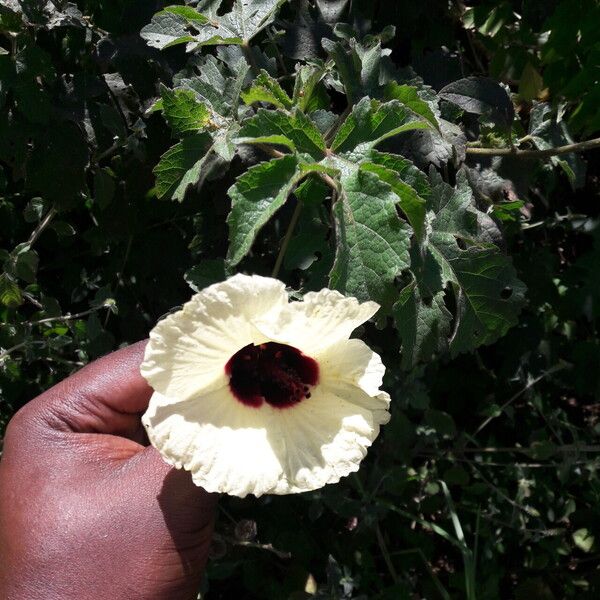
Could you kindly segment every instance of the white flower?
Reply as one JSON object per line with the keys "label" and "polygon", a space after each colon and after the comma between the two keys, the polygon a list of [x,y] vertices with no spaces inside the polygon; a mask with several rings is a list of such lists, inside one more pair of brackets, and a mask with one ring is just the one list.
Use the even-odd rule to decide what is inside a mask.
{"label": "white flower", "polygon": [[151,333],[140,372],[155,390],[143,419],[150,441],[170,465],[191,471],[193,482],[211,492],[223,492],[242,497],[248,494],[289,494],[317,489],[357,470],[381,425],[389,421],[389,395],[379,390],[385,369],[379,356],[360,340],[348,338],[354,329],[374,315],[380,306],[372,302],[360,303],[328,289],[306,294],[302,302],[289,302],[283,283],[273,278],[239,275],[209,287],[194,296],[182,309],[159,322]]}

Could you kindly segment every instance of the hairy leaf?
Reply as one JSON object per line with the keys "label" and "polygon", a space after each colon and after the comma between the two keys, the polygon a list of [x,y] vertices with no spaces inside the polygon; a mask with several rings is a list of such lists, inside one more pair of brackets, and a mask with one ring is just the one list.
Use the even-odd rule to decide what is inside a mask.
{"label": "hairy leaf", "polygon": [[423,298],[415,280],[401,291],[397,301],[393,308],[394,318],[402,343],[402,366],[406,369],[412,368],[421,360],[428,360],[436,353],[446,350],[447,342],[450,332],[452,316],[444,304],[444,291],[437,292]]}
{"label": "hairy leaf", "polygon": [[[489,232],[482,229],[466,177],[460,172],[456,189],[443,182],[438,175],[432,175],[432,191],[428,201],[431,227],[424,250],[413,252],[411,265],[418,287],[408,298],[416,306],[410,310],[428,317],[421,319],[419,336],[430,339],[427,327],[435,325],[440,333],[439,342],[434,349],[430,342],[423,346],[409,345],[406,361],[413,363],[428,358],[433,349],[440,350],[446,347],[455,355],[495,341],[517,323],[517,317],[524,302],[525,285],[518,280],[511,262],[495,245],[488,242]],[[448,339],[441,337],[446,328],[441,328],[441,324],[447,323],[447,314],[439,293],[449,289],[453,291],[456,307],[452,333]],[[404,300],[396,307],[397,324],[400,334],[415,340],[415,332],[407,331],[406,312],[410,306]]]}
{"label": "hairy leaf", "polygon": [[228,193],[232,200],[232,209],[227,221],[229,225],[230,237],[230,244],[228,254],[228,261],[231,266],[236,266],[249,251],[258,232],[286,201],[299,179],[297,158],[293,156],[287,156],[261,163],[253,167],[237,179],[235,184],[229,189]]}
{"label": "hairy leaf", "polygon": [[384,140],[404,132],[419,129],[427,129],[431,127],[428,121],[418,116],[397,100],[391,101],[383,104],[378,101],[367,98],[363,98],[356,106],[340,128],[332,144],[332,150],[338,153],[351,152],[365,153]]}
{"label": "hairy leaf", "polygon": [[417,88],[409,85],[400,85],[394,81],[388,83],[385,89],[385,96],[386,100],[398,100],[410,108],[412,111],[421,116],[431,123],[433,127],[439,130],[439,124],[435,115],[428,103],[419,96]]}
{"label": "hairy leaf", "polygon": [[163,114],[173,132],[177,136],[182,137],[191,133],[196,133],[206,128],[211,122],[212,111],[204,104],[198,101],[197,97],[192,91],[184,89],[179,89],[171,90],[161,85],[162,108]]}
{"label": "hairy leaf", "polygon": [[250,88],[240,94],[246,104],[252,104],[258,102],[263,102],[271,104],[282,109],[290,109],[292,106],[292,101],[277,81],[273,78],[265,71],[263,69],[253,82]]}
{"label": "hairy leaf", "polygon": [[[299,152],[306,153],[316,160],[324,158],[326,146],[322,135],[313,123],[300,110],[290,114],[278,110],[274,111],[263,109],[259,109],[256,115],[245,122],[239,132],[239,137],[243,139],[243,143],[252,143],[252,138],[256,138],[254,143],[270,143],[283,144]],[[277,136],[276,140],[269,142],[270,136]]]}
{"label": "hairy leaf", "polygon": [[396,209],[397,198],[390,186],[371,172],[356,169],[341,178],[341,189],[333,210],[336,238],[336,257],[330,276],[331,287],[363,300],[371,299],[389,308],[394,292],[394,278],[409,266],[410,227],[399,218]]}
{"label": "hairy leaf", "polygon": [[487,116],[499,124],[507,127],[512,124],[514,117],[514,107],[511,99],[505,89],[497,82],[491,79],[482,77],[468,77],[454,82],[444,87],[439,93],[440,97],[458,106],[467,112]]}
{"label": "hairy leaf", "polygon": [[158,198],[170,198],[182,202],[189,185],[197,183],[200,179],[202,170],[206,164],[209,157],[209,151],[213,144],[211,136],[206,133],[202,133],[187,137],[172,147],[163,155],[154,170],[156,177],[156,189]]}
{"label": "hairy leaf", "polygon": [[10,308],[14,308],[22,304],[23,300],[21,290],[11,277],[5,273],[0,273],[0,305]]}
{"label": "hairy leaf", "polygon": [[323,47],[334,61],[342,84],[350,105],[355,104],[361,98],[365,96],[374,97],[380,97],[380,74],[382,57],[388,55],[390,51],[382,50],[380,43],[368,48],[361,45],[353,39],[347,44],[326,39],[322,39]]}

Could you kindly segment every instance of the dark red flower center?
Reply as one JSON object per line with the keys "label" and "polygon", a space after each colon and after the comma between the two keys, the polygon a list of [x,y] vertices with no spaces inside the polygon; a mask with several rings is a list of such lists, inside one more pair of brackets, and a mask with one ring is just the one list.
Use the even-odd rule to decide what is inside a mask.
{"label": "dark red flower center", "polygon": [[258,407],[264,402],[278,408],[293,406],[311,395],[311,388],[318,382],[319,368],[317,362],[294,347],[273,342],[269,342],[259,345],[249,344],[232,356],[225,366],[225,372],[230,377],[229,386],[236,399],[249,406]]}

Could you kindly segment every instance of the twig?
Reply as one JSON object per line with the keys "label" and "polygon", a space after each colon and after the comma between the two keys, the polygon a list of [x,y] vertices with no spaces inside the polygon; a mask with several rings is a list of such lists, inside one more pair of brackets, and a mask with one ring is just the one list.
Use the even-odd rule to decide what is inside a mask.
{"label": "twig", "polygon": [[277,278],[286,252],[290,241],[297,223],[302,209],[302,202],[298,200],[290,221],[285,235],[282,242],[280,250],[277,256],[275,264],[272,273],[272,278]]}
{"label": "twig", "polygon": [[32,246],[37,240],[46,227],[49,225],[52,220],[56,215],[58,211],[53,207],[49,209],[49,210],[32,233],[29,238],[27,242],[28,246]]}
{"label": "twig", "polygon": [[242,541],[236,540],[232,538],[221,534],[222,539],[231,544],[238,546],[254,548],[271,552],[277,556],[282,559],[288,559],[292,557],[291,553],[279,550],[273,547],[271,543],[266,544],[262,544],[257,542],[246,541]]}
{"label": "twig", "polygon": [[397,584],[399,581],[398,575],[396,570],[391,559],[389,552],[378,522],[375,526],[375,531],[378,544],[383,557],[394,584]]}
{"label": "twig", "polygon": [[540,158],[549,157],[578,152],[583,152],[589,150],[600,148],[600,137],[594,139],[553,148],[539,150],[533,149],[522,150],[517,148],[480,148],[474,147],[466,148],[466,153],[470,155],[497,156],[512,156],[522,158]]}
{"label": "twig", "polygon": [[11,347],[4,351],[0,352],[0,364],[1,364],[3,360],[7,358],[11,353],[24,347],[27,345],[27,342],[22,342],[18,344]]}
{"label": "twig", "polygon": [[101,310],[103,308],[108,308],[107,304],[103,304],[103,305],[86,310],[79,313],[73,314],[68,314],[63,316],[55,317],[50,317],[26,323],[31,326],[34,326],[47,323],[56,322],[66,322],[80,318]]}
{"label": "twig", "polygon": [[[527,391],[548,376],[568,367],[566,363],[561,363],[549,369],[536,378],[531,381],[523,388],[506,401],[500,408],[498,412],[501,414],[505,409]],[[477,435],[497,416],[493,414],[486,418],[473,433],[473,437]]]}

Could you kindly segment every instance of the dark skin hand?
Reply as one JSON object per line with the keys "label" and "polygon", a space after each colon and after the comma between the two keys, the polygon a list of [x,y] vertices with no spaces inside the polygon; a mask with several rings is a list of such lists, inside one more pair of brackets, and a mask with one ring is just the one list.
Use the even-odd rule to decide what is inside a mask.
{"label": "dark skin hand", "polygon": [[0,598],[8,600],[120,600],[174,600],[196,598],[212,534],[216,497],[193,485],[189,473],[168,467],[154,448],[148,447],[140,420],[152,392],[138,371],[146,342],[141,342],[97,360],[27,404],[8,425],[0,467]]}

